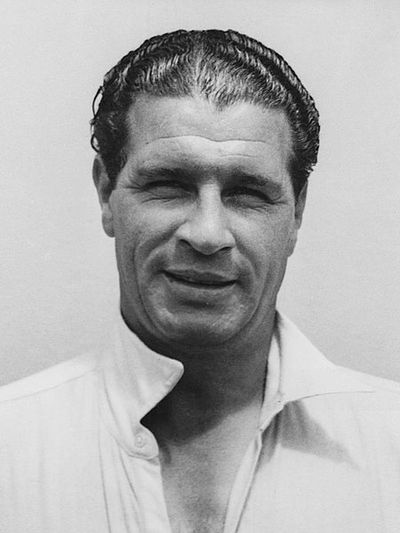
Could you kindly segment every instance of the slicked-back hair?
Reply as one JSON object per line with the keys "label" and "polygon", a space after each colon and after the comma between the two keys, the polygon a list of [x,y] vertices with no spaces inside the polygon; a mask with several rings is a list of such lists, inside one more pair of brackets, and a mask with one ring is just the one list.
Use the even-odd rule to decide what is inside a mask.
{"label": "slicked-back hair", "polygon": [[292,153],[288,168],[296,198],[305,183],[317,160],[319,141],[319,117],[314,101],[288,63],[277,53],[256,40],[232,30],[213,30],[193,31],[180,30],[147,39],[138,49],[128,53],[107,74],[93,101],[94,116],[91,122],[92,130],[91,144],[101,157],[113,186],[128,157],[125,151],[128,139],[127,112],[140,94],[158,97],[170,97],[199,96],[208,100],[219,110],[240,102],[247,102],[267,108],[280,109],[285,112],[291,127],[292,139]]}

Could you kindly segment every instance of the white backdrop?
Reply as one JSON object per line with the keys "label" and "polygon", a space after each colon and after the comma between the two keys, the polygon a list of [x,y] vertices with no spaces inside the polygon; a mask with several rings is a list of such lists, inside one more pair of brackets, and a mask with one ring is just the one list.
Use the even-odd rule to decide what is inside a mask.
{"label": "white backdrop", "polygon": [[117,278],[113,255],[113,242],[102,234],[95,192],[90,179],[92,154],[89,144],[90,103],[105,71],[149,35],[179,28],[233,28],[249,34],[280,52],[295,69],[316,100],[321,115],[322,135],[319,165],[311,177],[309,201],[296,255],[291,259],[279,305],[331,359],[351,367],[400,380],[400,330],[399,321],[400,283],[399,181],[400,3],[396,0],[292,0],[74,0],[3,0],[0,9],[1,69],[0,98],[1,106],[0,289],[0,382],[5,383],[103,343],[118,302]]}

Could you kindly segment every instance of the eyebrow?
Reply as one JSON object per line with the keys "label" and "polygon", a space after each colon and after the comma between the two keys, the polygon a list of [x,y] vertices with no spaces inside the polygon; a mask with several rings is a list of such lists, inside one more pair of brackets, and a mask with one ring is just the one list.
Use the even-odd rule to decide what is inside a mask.
{"label": "eyebrow", "polygon": [[262,175],[254,173],[250,173],[240,170],[236,170],[234,173],[234,178],[239,182],[244,184],[253,185],[261,187],[272,184],[273,185],[277,185],[277,180],[272,177],[268,175]]}
{"label": "eyebrow", "polygon": [[[232,177],[236,184],[243,185],[249,185],[262,188],[267,187],[272,188],[277,191],[281,191],[282,186],[280,182],[277,178],[266,174],[265,175],[251,172],[247,172],[241,169],[232,169],[231,172]],[[137,169],[137,175],[142,178],[149,179],[158,179],[162,178],[171,179],[186,179],[188,174],[188,169],[184,169],[179,167],[149,167],[151,166]]]}
{"label": "eyebrow", "polygon": [[146,167],[137,169],[137,175],[140,177],[153,179],[165,177],[168,178],[184,178],[187,173],[183,169],[172,167],[171,168],[167,167]]}

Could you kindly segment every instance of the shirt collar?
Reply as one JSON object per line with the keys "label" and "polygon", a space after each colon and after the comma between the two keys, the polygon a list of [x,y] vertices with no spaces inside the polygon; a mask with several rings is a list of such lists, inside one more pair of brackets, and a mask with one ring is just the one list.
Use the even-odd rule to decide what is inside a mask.
{"label": "shirt collar", "polygon": [[[146,431],[140,424],[141,419],[172,390],[183,374],[183,366],[181,362],[154,352],[143,343],[128,327],[119,314],[112,341],[112,347],[105,352],[102,367],[103,371],[102,404],[109,428],[119,443],[131,454],[137,454],[137,433]],[[358,392],[370,392],[374,390],[349,371],[336,366],[324,357],[288,318],[277,312],[274,331],[268,357],[268,368],[263,405],[260,414],[260,429],[265,429],[274,415],[282,409],[287,403],[314,396],[335,393]],[[143,451],[142,455],[147,456],[157,455],[157,446],[154,439],[152,445]]]}
{"label": "shirt collar", "polygon": [[338,366],[329,361],[299,330],[288,318],[281,314],[277,313],[275,330],[279,347],[281,365],[279,381],[279,391],[284,403],[324,394],[357,392],[371,392],[375,390],[361,380],[356,372]]}
{"label": "shirt collar", "polygon": [[181,362],[154,352],[137,337],[128,327],[119,313],[111,340],[111,344],[103,354],[102,363],[102,375],[103,385],[102,390],[101,405],[108,427],[116,439],[128,453],[137,455],[138,447],[135,443],[146,434],[147,441],[151,441],[148,447],[139,446],[143,451],[139,455],[149,456],[156,455],[157,449],[155,441],[140,423],[141,419],[172,390],[183,374],[183,366]]}

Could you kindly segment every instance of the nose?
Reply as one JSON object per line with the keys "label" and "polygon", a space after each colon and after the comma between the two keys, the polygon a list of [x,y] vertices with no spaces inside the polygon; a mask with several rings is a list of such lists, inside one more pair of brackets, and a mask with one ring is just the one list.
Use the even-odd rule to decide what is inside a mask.
{"label": "nose", "polygon": [[184,242],[203,255],[211,255],[223,250],[229,250],[235,246],[235,239],[227,223],[227,215],[218,189],[211,186],[206,188],[198,196],[197,201],[192,207],[190,212],[182,224],[177,231],[177,236],[179,240]]}

